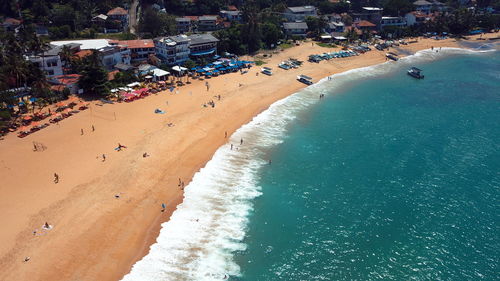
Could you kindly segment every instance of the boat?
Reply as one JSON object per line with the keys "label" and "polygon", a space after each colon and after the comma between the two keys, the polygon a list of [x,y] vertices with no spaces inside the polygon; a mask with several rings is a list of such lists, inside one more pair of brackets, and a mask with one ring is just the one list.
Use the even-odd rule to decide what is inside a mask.
{"label": "boat", "polygon": [[264,67],[261,69],[261,73],[271,76],[272,74],[272,69],[268,67]]}
{"label": "boat", "polygon": [[285,62],[283,62],[281,63],[277,66],[283,69],[287,70],[291,69],[291,66]]}
{"label": "boat", "polygon": [[297,80],[307,85],[309,85],[313,84],[312,79],[311,77],[304,75],[299,75],[298,77],[297,75]]}
{"label": "boat", "polygon": [[407,74],[415,78],[419,79],[423,79],[425,77],[423,76],[425,75],[421,74],[422,70],[415,67],[411,67],[407,72]]}
{"label": "boat", "polygon": [[389,52],[387,54],[386,52],[386,57],[394,61],[398,61],[398,58],[396,54]]}

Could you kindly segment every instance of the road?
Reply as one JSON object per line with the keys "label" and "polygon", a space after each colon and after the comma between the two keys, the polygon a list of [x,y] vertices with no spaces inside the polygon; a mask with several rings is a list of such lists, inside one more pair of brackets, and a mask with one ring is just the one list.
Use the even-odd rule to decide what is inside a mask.
{"label": "road", "polygon": [[138,21],[139,0],[134,0],[131,5],[130,9],[129,10],[129,27],[130,33],[135,34],[136,34],[136,30]]}

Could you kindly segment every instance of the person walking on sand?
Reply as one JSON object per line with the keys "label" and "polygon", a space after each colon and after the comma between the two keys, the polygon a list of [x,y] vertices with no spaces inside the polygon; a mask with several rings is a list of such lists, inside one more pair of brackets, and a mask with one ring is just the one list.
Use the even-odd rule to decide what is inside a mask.
{"label": "person walking on sand", "polygon": [[56,183],[56,185],[59,181],[59,175],[56,173],[54,173],[54,183]]}
{"label": "person walking on sand", "polygon": [[91,127],[92,128],[92,132],[96,131],[95,130],[95,128],[93,124]]}
{"label": "person walking on sand", "polygon": [[161,204],[162,209],[161,212],[164,212],[166,209],[166,204],[164,203]]}
{"label": "person walking on sand", "polygon": [[223,138],[227,138],[227,131],[225,131],[225,137]]}
{"label": "person walking on sand", "polygon": [[243,139],[241,137],[240,141],[240,145],[244,144],[243,143]]}
{"label": "person walking on sand", "polygon": [[81,135],[85,134],[84,133],[83,129],[81,129]]}
{"label": "person walking on sand", "polygon": [[105,162],[106,158],[105,154],[102,154],[102,162]]}

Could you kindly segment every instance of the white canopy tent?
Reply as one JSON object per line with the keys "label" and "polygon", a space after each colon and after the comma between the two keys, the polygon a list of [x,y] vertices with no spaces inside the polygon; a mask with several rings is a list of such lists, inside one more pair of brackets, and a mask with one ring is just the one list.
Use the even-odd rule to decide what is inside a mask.
{"label": "white canopy tent", "polygon": [[188,69],[184,67],[179,66],[175,66],[171,68],[173,69],[172,70],[178,73],[178,75],[183,75],[185,71],[189,70]]}
{"label": "white canopy tent", "polygon": [[127,86],[131,88],[140,86],[140,83],[138,82],[134,82],[127,85]]}
{"label": "white canopy tent", "polygon": [[166,79],[166,76],[170,75],[170,72],[157,68],[158,69],[154,69],[151,73],[153,77],[153,81],[162,81]]}

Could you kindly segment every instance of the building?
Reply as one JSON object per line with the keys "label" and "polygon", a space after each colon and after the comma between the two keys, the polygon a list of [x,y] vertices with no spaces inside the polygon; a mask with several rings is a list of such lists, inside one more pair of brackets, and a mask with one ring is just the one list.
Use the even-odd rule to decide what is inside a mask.
{"label": "building", "polygon": [[415,10],[419,12],[421,12],[425,14],[429,14],[431,10],[432,6],[432,3],[425,0],[419,0],[417,1],[416,1],[412,4],[415,6]]}
{"label": "building", "polygon": [[13,31],[18,27],[21,25],[21,20],[16,19],[12,18],[6,18],[2,24],[5,30],[9,31]]}
{"label": "building", "polygon": [[101,61],[102,66],[109,70],[113,69],[116,64],[131,64],[131,51],[125,46],[119,46],[115,44],[112,44],[113,41],[105,39],[89,39],[90,40],[55,41],[51,42],[51,45],[58,46],[70,46],[79,45],[80,53],[83,56],[90,54],[89,52],[80,52],[85,50],[94,50],[98,51]]}
{"label": "building", "polygon": [[82,75],[76,74],[68,74],[64,75],[60,75],[50,78],[48,82],[54,85],[50,88],[53,90],[62,92],[66,87],[69,90],[70,94],[76,94],[80,91],[79,90],[78,82],[81,76]]}
{"label": "building", "polygon": [[48,77],[58,76],[63,74],[63,70],[62,63],[61,59],[59,55],[62,50],[62,46],[55,46],[50,49],[42,54],[38,55],[28,56],[27,59],[31,62],[38,66],[41,70],[45,72]]}
{"label": "building", "polygon": [[366,31],[364,30],[371,31],[376,31],[377,27],[377,25],[371,22],[365,20],[362,20],[354,22],[352,26],[361,31]]}
{"label": "building", "polygon": [[217,45],[219,40],[210,34],[195,34],[188,36],[189,42],[189,48],[190,52],[189,56],[194,59],[195,59],[207,56],[214,56],[217,52]]}
{"label": "building", "polygon": [[377,29],[380,29],[380,24],[382,17],[383,8],[373,7],[362,7],[362,12],[358,13],[354,13],[353,12],[352,17],[355,22],[358,21],[367,21],[371,23],[375,24]]}
{"label": "building", "polygon": [[35,34],[38,36],[49,36],[48,28],[44,26],[40,25],[36,25],[35,28]]}
{"label": "building", "polygon": [[406,20],[408,26],[410,26],[422,24],[426,22],[429,19],[427,15],[421,12],[414,11],[414,12],[407,13],[405,16],[405,20]]}
{"label": "building", "polygon": [[407,23],[405,18],[403,17],[382,17],[381,22],[381,29],[383,29],[387,27],[402,27],[407,26]]}
{"label": "building", "polygon": [[176,23],[176,28],[179,33],[184,33],[191,32],[192,30],[191,19],[186,17],[180,17],[175,19]]}
{"label": "building", "polygon": [[342,16],[340,14],[334,13],[330,13],[332,14],[327,14],[323,15],[323,17],[326,21],[331,22],[341,22],[342,20]]}
{"label": "building", "polygon": [[303,21],[308,17],[316,17],[318,16],[316,7],[312,6],[300,6],[298,7],[287,7],[284,12],[283,14],[286,19],[290,22],[299,21]]}
{"label": "building", "polygon": [[121,32],[126,30],[128,26],[128,11],[120,7],[116,7],[108,12],[107,15],[108,17],[106,21],[108,25],[110,21],[111,22],[115,22],[119,23],[120,28],[110,27],[105,28],[105,33]]}
{"label": "building", "polygon": [[224,10],[220,11],[220,16],[228,21],[235,21],[240,22],[242,19],[242,13],[239,11],[238,10],[234,11],[229,11]]}
{"label": "building", "polygon": [[101,61],[102,66],[108,70],[112,70],[116,64],[131,64],[131,53],[128,48],[124,48],[120,46],[108,46],[98,50]]}
{"label": "building", "polygon": [[329,22],[326,27],[325,30],[327,33],[331,33],[335,32],[336,33],[340,33],[344,32],[345,28],[345,27],[344,23],[340,22]]}
{"label": "building", "polygon": [[209,15],[203,15],[205,16],[200,16],[198,19],[198,31],[203,32],[212,31],[216,31],[217,29],[217,16]]}
{"label": "building", "polygon": [[189,59],[189,55],[190,51],[189,46],[189,38],[185,35],[178,35],[176,36],[165,37],[153,39],[154,43],[156,54],[163,62],[169,65],[177,65],[182,64]]}
{"label": "building", "polygon": [[415,7],[415,10],[426,14],[430,14],[431,12],[438,11],[443,12],[441,11],[446,11],[447,8],[446,5],[436,0],[428,0],[430,1],[423,0],[419,0],[412,3]]}
{"label": "building", "polygon": [[283,25],[284,33],[289,36],[296,36],[305,37],[307,34],[308,27],[306,23],[304,22],[284,22]]}
{"label": "building", "polygon": [[78,44],[81,51],[82,50],[97,50],[105,47],[110,46],[109,40],[105,39],[89,39],[85,40],[74,40],[54,41],[50,42],[50,44],[56,46],[60,46],[72,44]]}
{"label": "building", "polygon": [[128,48],[130,50],[131,62],[142,61],[147,60],[150,55],[155,54],[155,47],[154,43],[152,39],[146,39],[142,40],[130,40],[110,41],[111,45],[116,45]]}

